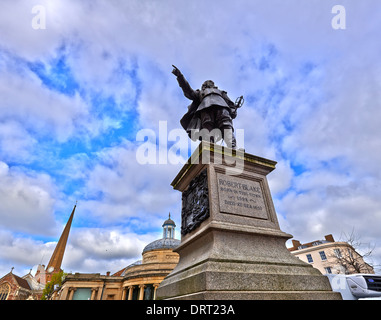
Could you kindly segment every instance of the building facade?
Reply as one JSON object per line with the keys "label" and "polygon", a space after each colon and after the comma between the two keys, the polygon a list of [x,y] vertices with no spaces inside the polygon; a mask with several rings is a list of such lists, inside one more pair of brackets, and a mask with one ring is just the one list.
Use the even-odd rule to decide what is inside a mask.
{"label": "building facade", "polygon": [[311,242],[302,244],[297,240],[292,240],[293,247],[289,248],[288,250],[297,257],[316,268],[323,274],[348,274],[361,273],[374,274],[373,268],[365,262],[363,258],[351,245],[346,242],[336,242],[331,234],[330,235],[326,235],[324,240],[318,240]]}
{"label": "building facade", "polygon": [[34,300],[39,299],[42,293],[42,288],[34,287],[32,281],[31,283],[33,277],[29,277],[27,275],[22,278],[12,273],[13,270],[0,279],[0,300]]}
{"label": "building facade", "polygon": [[76,207],[74,206],[73,210],[57,244],[55,249],[47,266],[39,264],[35,275],[31,275],[31,270],[27,275],[20,277],[13,273],[13,266],[11,271],[0,279],[0,300],[38,300],[42,297],[45,286],[51,279],[53,275],[61,271],[61,264],[63,259],[64,253]]}
{"label": "building facade", "polygon": [[179,255],[172,251],[180,244],[180,240],[175,239],[175,223],[169,217],[162,226],[163,228],[163,237],[147,245],[142,252],[142,260],[139,260],[111,275],[108,272],[106,275],[94,274],[86,274],[76,273],[67,275],[61,286],[54,294],[53,299],[58,300],[155,300],[156,296],[156,290],[159,285],[164,279],[175,267],[179,260]]}

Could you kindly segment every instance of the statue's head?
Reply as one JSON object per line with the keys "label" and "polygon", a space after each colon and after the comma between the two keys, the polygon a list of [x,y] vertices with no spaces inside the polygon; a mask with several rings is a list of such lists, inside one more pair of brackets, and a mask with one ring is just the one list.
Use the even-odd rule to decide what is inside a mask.
{"label": "statue's head", "polygon": [[214,82],[212,80],[209,80],[205,81],[202,85],[202,90],[203,90],[207,88],[216,88]]}

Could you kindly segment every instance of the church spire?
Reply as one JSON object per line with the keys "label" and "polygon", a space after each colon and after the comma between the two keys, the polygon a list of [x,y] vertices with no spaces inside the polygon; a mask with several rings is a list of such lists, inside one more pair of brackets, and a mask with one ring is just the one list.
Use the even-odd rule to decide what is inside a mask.
{"label": "church spire", "polygon": [[76,205],[74,205],[74,207],[67,223],[59,240],[51,258],[48,265],[46,269],[49,273],[56,273],[60,271],[61,269],[61,265],[63,258],[68,238],[73,218],[76,207]]}

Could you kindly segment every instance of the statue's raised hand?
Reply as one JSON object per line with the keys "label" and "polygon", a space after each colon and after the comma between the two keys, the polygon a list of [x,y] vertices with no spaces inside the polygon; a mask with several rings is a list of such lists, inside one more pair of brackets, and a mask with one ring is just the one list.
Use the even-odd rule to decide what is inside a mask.
{"label": "statue's raised hand", "polygon": [[174,69],[172,71],[173,74],[177,77],[181,75],[181,72],[180,71],[176,66],[172,65]]}

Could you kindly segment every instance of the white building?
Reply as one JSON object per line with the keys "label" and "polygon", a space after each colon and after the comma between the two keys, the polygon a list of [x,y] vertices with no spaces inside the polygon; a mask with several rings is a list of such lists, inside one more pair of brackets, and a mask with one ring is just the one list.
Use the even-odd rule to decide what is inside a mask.
{"label": "white building", "polygon": [[316,240],[312,242],[302,244],[297,240],[292,240],[293,247],[289,248],[288,250],[297,257],[316,268],[323,274],[348,274],[361,273],[374,274],[373,267],[366,263],[363,258],[351,245],[346,242],[336,242],[331,234],[330,235],[326,235],[324,240]]}

